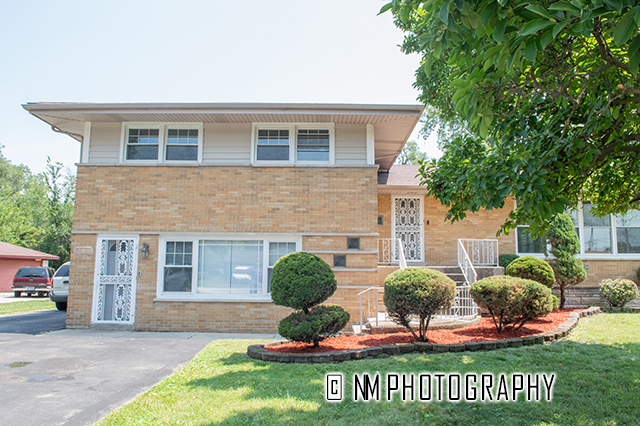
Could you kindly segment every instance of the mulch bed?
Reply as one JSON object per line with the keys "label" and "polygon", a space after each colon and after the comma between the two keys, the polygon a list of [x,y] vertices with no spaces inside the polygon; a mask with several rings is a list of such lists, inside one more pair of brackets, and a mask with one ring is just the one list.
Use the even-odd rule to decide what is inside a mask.
{"label": "mulch bed", "polygon": [[[570,313],[581,309],[564,309],[555,311],[545,316],[527,323],[520,329],[507,332],[497,333],[491,317],[482,317],[476,325],[461,329],[449,330],[429,330],[427,336],[430,343],[445,344],[451,344],[482,341],[498,340],[528,336],[553,330],[566,321]],[[416,341],[410,333],[394,333],[389,334],[343,336],[326,339],[319,343],[319,347],[313,348],[311,344],[293,342],[275,346],[266,346],[265,349],[271,352],[288,353],[319,353],[363,348],[400,343],[412,343]]]}

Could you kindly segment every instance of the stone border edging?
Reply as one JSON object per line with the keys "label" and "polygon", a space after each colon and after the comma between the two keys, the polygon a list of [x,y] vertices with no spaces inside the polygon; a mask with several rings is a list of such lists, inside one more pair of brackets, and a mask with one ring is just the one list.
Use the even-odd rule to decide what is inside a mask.
{"label": "stone border edging", "polygon": [[554,330],[520,338],[452,344],[437,344],[425,342],[403,343],[368,347],[370,348],[337,351],[321,353],[278,353],[268,351],[263,347],[281,345],[289,341],[279,341],[263,344],[250,345],[247,350],[247,357],[264,361],[287,363],[335,363],[344,361],[404,354],[414,352],[431,353],[457,352],[502,349],[502,348],[528,346],[557,340],[567,336],[573,328],[577,325],[579,318],[604,312],[600,307],[591,307],[584,310],[570,313],[567,320]]}

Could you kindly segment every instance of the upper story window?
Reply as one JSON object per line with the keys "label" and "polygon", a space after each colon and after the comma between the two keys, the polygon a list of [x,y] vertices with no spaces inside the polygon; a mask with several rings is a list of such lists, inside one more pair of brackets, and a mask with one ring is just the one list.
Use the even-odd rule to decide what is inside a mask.
{"label": "upper story window", "polygon": [[158,156],[159,139],[159,129],[151,129],[129,128],[128,133],[126,151],[126,160],[157,160]]}
{"label": "upper story window", "polygon": [[289,130],[284,130],[274,129],[272,130],[263,129],[258,130],[257,145],[256,160],[261,161],[288,161],[290,148],[289,139]]}
{"label": "upper story window", "polygon": [[253,160],[258,163],[291,164],[295,163],[310,164],[332,164],[334,155],[334,124],[280,124],[266,123],[264,124],[254,124],[254,139]]}
{"label": "upper story window", "polygon": [[123,161],[163,162],[200,162],[202,147],[202,125],[198,123],[190,124],[165,124],[123,123],[124,140]]}

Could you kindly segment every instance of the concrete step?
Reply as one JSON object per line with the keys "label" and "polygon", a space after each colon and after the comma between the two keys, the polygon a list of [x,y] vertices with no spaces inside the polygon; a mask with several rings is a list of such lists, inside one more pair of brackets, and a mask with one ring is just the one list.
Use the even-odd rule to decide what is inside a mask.
{"label": "concrete step", "polygon": [[448,275],[451,274],[462,274],[462,273],[461,269],[457,266],[428,266],[428,268],[442,272]]}

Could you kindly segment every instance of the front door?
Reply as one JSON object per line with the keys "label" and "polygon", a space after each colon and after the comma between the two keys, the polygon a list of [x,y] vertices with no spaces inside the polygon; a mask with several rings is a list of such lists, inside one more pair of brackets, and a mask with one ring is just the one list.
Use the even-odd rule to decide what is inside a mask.
{"label": "front door", "polygon": [[422,197],[395,197],[393,205],[393,237],[399,240],[402,245],[406,261],[423,261],[423,242]]}
{"label": "front door", "polygon": [[137,253],[138,241],[137,237],[120,238],[116,237],[100,237],[98,241],[94,286],[94,300],[93,319],[95,323],[107,323],[134,324],[135,300],[135,291],[137,263]]}

